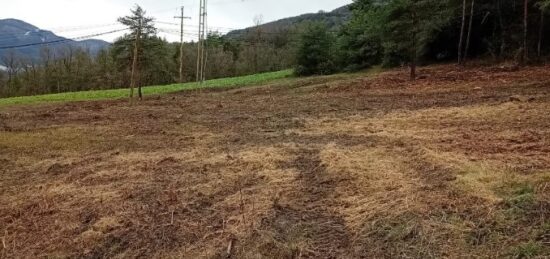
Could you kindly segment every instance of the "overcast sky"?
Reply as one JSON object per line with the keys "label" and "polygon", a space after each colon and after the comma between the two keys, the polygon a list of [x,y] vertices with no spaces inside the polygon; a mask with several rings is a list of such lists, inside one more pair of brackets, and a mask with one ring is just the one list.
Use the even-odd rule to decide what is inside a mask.
{"label": "overcast sky", "polygon": [[[179,15],[179,7],[185,5],[185,15],[193,18],[186,21],[187,40],[195,39],[198,25],[198,11],[199,0],[11,0],[0,3],[0,19],[13,18],[23,20],[43,29],[50,30],[61,36],[72,38],[115,30],[123,27],[116,23],[117,18],[128,14],[131,7],[136,4],[140,5],[147,11],[149,16],[153,16],[160,22],[167,22],[168,24],[157,23],[157,27],[164,31],[160,35],[172,41],[178,41],[179,37],[175,35],[179,27],[168,23],[180,23],[172,17]],[[210,29],[224,32],[236,28],[243,28],[253,25],[254,17],[262,15],[264,23],[305,13],[316,12],[320,10],[329,11],[352,2],[352,0],[208,0],[208,21]],[[119,33],[96,37],[109,41],[119,36]]]}

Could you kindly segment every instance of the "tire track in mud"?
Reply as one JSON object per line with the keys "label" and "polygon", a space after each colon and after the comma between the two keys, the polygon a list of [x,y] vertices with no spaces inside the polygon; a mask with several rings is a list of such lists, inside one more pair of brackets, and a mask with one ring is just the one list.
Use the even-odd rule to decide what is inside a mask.
{"label": "tire track in mud", "polygon": [[293,242],[293,240],[284,240],[288,237],[296,237],[301,241],[297,251],[291,251],[285,255],[294,258],[341,258],[349,248],[350,240],[350,233],[345,224],[344,218],[336,212],[331,210],[336,207],[336,202],[332,196],[335,192],[336,184],[340,179],[328,175],[326,166],[322,163],[319,149],[300,149],[292,152],[295,156],[294,160],[280,166],[285,169],[296,170],[295,189],[283,195],[283,202],[275,204],[273,216],[262,220],[261,230],[270,231],[276,231],[275,238],[283,243]]}

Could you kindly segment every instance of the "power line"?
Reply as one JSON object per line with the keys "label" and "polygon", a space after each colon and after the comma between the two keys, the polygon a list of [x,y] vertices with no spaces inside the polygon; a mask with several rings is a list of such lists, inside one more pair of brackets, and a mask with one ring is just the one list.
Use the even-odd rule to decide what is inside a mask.
{"label": "power line", "polygon": [[[158,21],[154,21],[154,23],[158,24],[171,25],[176,26],[180,26],[180,24],[176,23],[168,22]],[[188,26],[190,25],[185,25]]]}
{"label": "power line", "polygon": [[[178,26],[181,24],[171,22],[159,21],[155,21],[155,23],[167,25]],[[237,28],[232,28],[228,27],[216,26],[209,25],[209,28],[225,29],[228,30],[240,30]],[[184,25],[187,27],[191,27],[198,28],[198,26],[194,25]]]}
{"label": "power line", "polygon": [[[119,25],[119,23],[107,23],[105,24],[96,24],[82,25],[68,26],[58,27],[48,28],[38,29],[39,32],[58,32],[75,31],[91,29],[107,27],[117,25]],[[19,34],[19,35],[23,35],[27,32]],[[30,30],[29,32],[36,31],[34,30]]]}
{"label": "power line", "polygon": [[34,30],[29,31],[22,33],[15,33],[4,35],[0,35],[0,42],[3,42],[18,39],[22,37],[32,35],[36,36],[40,36],[40,34],[49,33],[58,34],[56,33],[68,32],[87,31],[89,30],[120,25],[119,23],[110,23],[112,24],[92,25],[77,26],[67,27],[59,27],[59,29],[38,29],[38,31]]}
{"label": "power line", "polygon": [[[213,5],[218,5],[233,4],[245,2],[245,0],[234,0],[230,1],[216,1],[210,4]],[[246,2],[250,2],[252,0],[246,0]]]}
{"label": "power line", "polygon": [[149,12],[151,14],[161,14],[171,12],[177,12],[179,8],[177,7],[171,7],[173,8],[166,9],[162,9]]}
{"label": "power line", "polygon": [[126,29],[121,29],[117,30],[109,31],[107,32],[94,34],[83,36],[72,38],[66,38],[52,41],[35,43],[26,44],[9,46],[5,46],[1,47],[0,45],[0,50],[11,49],[21,48],[35,46],[46,45],[60,43],[70,41],[76,41],[105,35],[123,31],[128,30]]}
{"label": "power line", "polygon": [[60,33],[58,32],[76,31],[92,29],[108,27],[118,25],[120,25],[120,23],[109,23],[107,24],[85,25],[78,26],[58,27],[59,28],[45,29],[50,31]]}

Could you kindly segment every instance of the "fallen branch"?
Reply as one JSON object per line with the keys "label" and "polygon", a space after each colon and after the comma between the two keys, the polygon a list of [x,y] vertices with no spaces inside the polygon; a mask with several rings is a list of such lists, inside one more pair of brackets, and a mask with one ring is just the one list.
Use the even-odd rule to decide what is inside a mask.
{"label": "fallen branch", "polygon": [[234,239],[232,238],[229,243],[227,249],[226,254],[227,252],[226,257],[226,258],[230,258],[231,257],[234,243]]}

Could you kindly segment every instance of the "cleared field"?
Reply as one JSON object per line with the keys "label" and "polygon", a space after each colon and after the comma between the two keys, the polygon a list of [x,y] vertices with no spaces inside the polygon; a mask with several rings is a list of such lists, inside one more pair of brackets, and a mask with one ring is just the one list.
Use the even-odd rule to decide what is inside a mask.
{"label": "cleared field", "polygon": [[[187,90],[191,90],[207,88],[227,88],[263,84],[273,81],[280,80],[292,76],[292,70],[285,70],[283,71],[271,72],[246,76],[208,80],[202,85],[195,83],[176,84],[161,86],[150,86],[142,88],[144,96],[164,94]],[[0,107],[5,106],[18,104],[23,105],[44,103],[53,102],[69,102],[80,101],[103,100],[127,98],[129,94],[129,89],[113,89],[109,90],[100,90],[76,92],[30,96],[7,98],[0,99]]]}
{"label": "cleared field", "polygon": [[421,69],[423,80],[408,82],[406,71],[389,71],[376,76],[345,76],[296,79],[255,87],[182,92],[148,99],[132,108],[123,100],[4,107],[0,113],[0,256],[5,257],[52,257],[261,258],[439,258],[549,257],[550,250],[550,67],[535,67],[508,73],[498,68],[480,67],[459,71],[453,66],[435,66]]}

